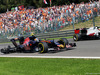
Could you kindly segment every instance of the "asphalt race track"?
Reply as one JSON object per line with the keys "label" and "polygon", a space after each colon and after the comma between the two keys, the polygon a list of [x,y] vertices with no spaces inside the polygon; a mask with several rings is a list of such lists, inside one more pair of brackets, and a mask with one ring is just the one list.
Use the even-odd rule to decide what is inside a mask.
{"label": "asphalt race track", "polygon": [[[16,56],[14,57],[20,56],[24,56],[28,57],[29,55],[29,57],[33,56],[34,57],[35,56],[40,57],[38,56],[45,57],[43,56],[47,57],[45,56],[49,57],[47,56],[56,57],[60,57],[58,56],[65,57],[100,57],[100,40],[84,40],[86,41],[81,41],[75,42],[77,45],[77,47],[70,49],[72,50],[68,50],[54,51],[50,51],[47,53],[43,53],[41,54],[37,52],[33,53],[18,53],[4,54],[0,53],[0,57],[2,57],[9,56],[7,57],[12,56]],[[10,44],[5,43],[7,44],[0,44],[0,49],[8,46]],[[74,42],[72,39],[68,39],[70,43],[71,42]]]}

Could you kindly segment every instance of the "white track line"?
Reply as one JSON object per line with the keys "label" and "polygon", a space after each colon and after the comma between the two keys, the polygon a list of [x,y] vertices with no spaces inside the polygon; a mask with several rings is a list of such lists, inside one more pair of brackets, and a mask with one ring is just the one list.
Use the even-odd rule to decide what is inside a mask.
{"label": "white track line", "polygon": [[24,58],[22,57],[31,58],[79,58],[82,59],[80,58],[87,59],[100,59],[100,57],[88,57],[76,56],[9,56],[5,55],[3,56],[4,55],[0,56],[1,57],[20,57]]}

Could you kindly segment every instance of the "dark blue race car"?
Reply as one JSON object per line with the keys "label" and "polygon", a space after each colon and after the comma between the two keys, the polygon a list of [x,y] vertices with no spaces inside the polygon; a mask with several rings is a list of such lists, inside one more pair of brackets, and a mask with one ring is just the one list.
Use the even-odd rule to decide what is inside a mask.
{"label": "dark blue race car", "polygon": [[[52,47],[54,51],[55,50],[60,50],[65,48],[68,49],[72,47],[75,47],[76,45],[76,43],[69,43],[67,39],[66,38],[62,38],[58,40],[54,41],[56,40],[41,40],[36,37],[33,35],[26,38],[22,37],[20,37],[11,39],[12,44],[13,42],[14,47],[13,48],[9,46],[7,47],[9,48],[5,48],[1,49],[1,52],[5,54],[17,52],[36,52],[37,51],[41,53],[45,53],[49,51],[47,50],[50,50]],[[18,41],[19,41],[19,43],[15,42]]]}

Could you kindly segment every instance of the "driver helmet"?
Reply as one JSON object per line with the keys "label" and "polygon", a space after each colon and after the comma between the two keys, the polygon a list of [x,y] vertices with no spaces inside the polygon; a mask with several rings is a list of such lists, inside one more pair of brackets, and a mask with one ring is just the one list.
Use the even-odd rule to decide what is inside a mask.
{"label": "driver helmet", "polygon": [[33,39],[37,42],[39,42],[39,39],[37,38]]}

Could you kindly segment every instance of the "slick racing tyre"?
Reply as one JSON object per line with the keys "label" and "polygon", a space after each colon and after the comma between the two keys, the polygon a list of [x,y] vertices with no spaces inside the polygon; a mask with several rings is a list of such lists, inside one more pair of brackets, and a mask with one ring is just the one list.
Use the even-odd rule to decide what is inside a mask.
{"label": "slick racing tyre", "polygon": [[48,51],[48,47],[47,43],[43,42],[40,42],[38,45],[38,49],[40,53],[47,53]]}
{"label": "slick racing tyre", "polygon": [[65,38],[61,38],[58,42],[63,45],[64,45],[64,48],[66,48],[66,45],[70,44],[69,43],[67,39]]}
{"label": "slick racing tyre", "polygon": [[1,49],[1,53],[8,54],[9,54],[9,49],[5,48],[3,49]]}
{"label": "slick racing tyre", "polygon": [[99,32],[98,39],[100,39],[100,34]]}
{"label": "slick racing tyre", "polygon": [[81,38],[80,34],[74,34],[73,37],[74,42],[75,41],[79,41]]}
{"label": "slick racing tyre", "polygon": [[8,45],[8,48],[5,48],[1,49],[1,53],[8,54],[11,52],[9,51],[11,47]]}

